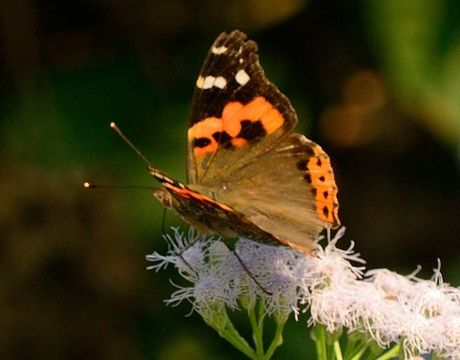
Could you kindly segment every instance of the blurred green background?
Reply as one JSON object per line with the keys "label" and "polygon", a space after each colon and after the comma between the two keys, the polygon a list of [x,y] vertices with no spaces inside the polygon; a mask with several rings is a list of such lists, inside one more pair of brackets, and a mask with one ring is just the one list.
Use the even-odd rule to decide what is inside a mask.
{"label": "blurred green background", "polygon": [[[191,306],[167,307],[162,302],[174,290],[168,279],[184,284],[172,271],[147,272],[144,256],[154,250],[166,251],[161,235],[162,209],[147,190],[83,190],[82,182],[89,179],[104,185],[154,185],[142,162],[107,126],[114,119],[157,167],[180,179],[185,180],[185,136],[191,96],[196,78],[209,46],[220,32],[240,28],[259,43],[261,61],[269,78],[291,99],[299,114],[298,130],[319,143],[330,153],[338,181],[341,220],[347,228],[347,240],[353,239],[371,268],[384,267],[408,274],[420,263],[427,277],[440,257],[445,281],[459,286],[460,280],[460,2],[452,0],[309,1],[305,0],[155,1],[92,0],[68,2],[53,0],[3,0],[0,4],[0,201],[0,355],[2,359],[233,359],[242,357],[193,315],[186,317]],[[276,359],[293,359],[309,351],[309,336],[305,322],[291,322],[286,330],[285,345],[276,353]],[[171,214],[165,219],[168,225],[181,223]]]}

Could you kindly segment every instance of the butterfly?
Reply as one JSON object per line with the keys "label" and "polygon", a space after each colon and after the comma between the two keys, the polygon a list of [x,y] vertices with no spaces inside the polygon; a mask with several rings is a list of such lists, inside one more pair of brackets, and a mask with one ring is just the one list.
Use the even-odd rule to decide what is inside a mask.
{"label": "butterfly", "polygon": [[165,207],[173,210],[202,234],[219,234],[225,237],[244,237],[261,243],[287,246],[304,253],[311,253],[315,247],[315,238],[323,228],[334,228],[339,226],[337,188],[330,159],[320,146],[304,136],[293,132],[298,118],[289,100],[266,78],[259,61],[257,44],[240,31],[236,30],[218,36],[209,51],[196,82],[192,102],[187,152],[187,185],[168,176],[156,168],[149,166],[149,173],[160,182],[161,188],[154,191],[154,195]]}

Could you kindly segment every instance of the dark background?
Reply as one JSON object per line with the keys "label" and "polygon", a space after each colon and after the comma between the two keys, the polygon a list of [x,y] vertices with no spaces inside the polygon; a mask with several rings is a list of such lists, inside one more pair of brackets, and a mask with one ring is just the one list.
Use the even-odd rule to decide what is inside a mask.
{"label": "dark background", "polygon": [[[185,285],[172,271],[147,272],[144,256],[154,250],[165,251],[161,227],[162,209],[147,190],[83,190],[82,183],[88,179],[108,185],[154,185],[141,160],[107,127],[113,119],[159,168],[184,181],[185,177],[185,143],[188,111],[194,83],[209,46],[220,32],[240,28],[259,43],[261,61],[269,78],[291,99],[300,116],[298,130],[322,145],[331,156],[339,188],[340,216],[347,231],[342,248],[352,239],[371,268],[383,267],[408,274],[420,263],[427,278],[440,257],[445,281],[460,284],[460,174],[460,4],[457,0],[304,1],[300,0],[162,1],[131,1],[93,0],[69,2],[53,0],[2,0],[0,10],[0,261],[0,357],[19,359],[233,359],[241,356],[201,322],[197,314],[186,318],[191,306],[166,307],[162,301],[174,290],[168,278]],[[275,358],[290,359],[306,353],[310,345],[305,321],[288,323],[284,345]],[[173,215],[166,216],[167,225],[180,223]]]}

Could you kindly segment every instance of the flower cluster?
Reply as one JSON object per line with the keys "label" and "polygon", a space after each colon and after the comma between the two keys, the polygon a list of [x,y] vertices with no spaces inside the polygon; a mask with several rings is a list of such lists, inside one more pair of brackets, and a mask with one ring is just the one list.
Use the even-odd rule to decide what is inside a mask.
{"label": "flower cluster", "polygon": [[418,279],[415,273],[405,276],[383,269],[365,271],[364,261],[353,249],[353,244],[345,251],[335,246],[344,233],[343,227],[332,237],[329,232],[325,248],[319,246],[315,256],[306,256],[286,247],[265,245],[244,239],[239,239],[233,252],[216,237],[207,238],[190,230],[187,236],[176,229],[165,238],[169,245],[168,253],[164,256],[155,252],[146,258],[155,264],[149,267],[157,271],[170,264],[176,267],[179,273],[192,284],[186,287],[179,286],[166,303],[175,305],[187,299],[206,322],[218,330],[228,326],[225,309],[252,309],[259,300],[264,304],[264,313],[285,321],[292,312],[297,319],[301,313],[309,312],[308,324],[312,326],[322,326],[329,334],[345,332],[349,334],[358,334],[366,344],[372,341],[384,349],[395,345],[407,360],[430,352],[447,359],[460,359],[460,290],[444,283],[438,266],[431,280]]}

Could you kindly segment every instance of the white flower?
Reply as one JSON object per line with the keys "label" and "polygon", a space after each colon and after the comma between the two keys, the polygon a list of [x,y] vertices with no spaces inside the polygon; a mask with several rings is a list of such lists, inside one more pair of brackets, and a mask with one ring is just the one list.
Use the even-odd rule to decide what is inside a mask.
{"label": "white flower", "polygon": [[287,247],[266,245],[257,243],[249,240],[241,239],[236,246],[236,250],[243,262],[251,273],[263,287],[263,289],[250,279],[247,272],[239,273],[247,279],[243,282],[248,288],[241,288],[241,293],[249,296],[250,302],[255,303],[256,296],[263,297],[265,301],[266,309],[268,314],[276,313],[283,316],[288,316],[290,312],[294,312],[297,317],[299,313],[299,304],[303,304],[309,302],[309,289],[312,283],[312,276],[314,263],[312,258],[299,253]]}
{"label": "white flower", "polygon": [[353,249],[353,243],[346,251],[335,247],[344,232],[342,227],[331,240],[328,232],[328,244],[323,248],[319,246],[315,256],[306,256],[286,247],[265,245],[241,238],[235,245],[235,254],[217,238],[205,238],[191,230],[187,237],[177,229],[173,229],[173,235],[164,236],[169,246],[168,253],[164,256],[155,252],[146,259],[156,263],[148,268],[158,271],[172,263],[184,278],[192,284],[187,287],[179,286],[166,303],[175,305],[185,300],[190,302],[194,311],[200,313],[207,322],[219,329],[219,318],[223,327],[228,324],[225,309],[249,308],[254,306],[258,298],[263,298],[266,314],[275,314],[286,320],[291,312],[296,316],[310,308],[309,324],[322,323],[330,333],[344,329],[350,332],[358,332],[373,340],[383,349],[398,342],[402,347],[406,359],[415,359],[421,355],[433,352],[448,359],[460,359],[460,290],[443,282],[439,264],[431,280],[423,280],[416,277],[416,271],[406,277],[383,268],[365,272],[364,261]]}
{"label": "white flower", "polygon": [[376,299],[373,307],[369,305],[367,309],[369,318],[366,329],[379,344],[386,345],[393,341],[403,342],[406,357],[432,352],[450,354],[458,353],[460,346],[460,329],[458,319],[460,319],[460,291],[443,283],[438,269],[432,280],[424,280],[416,278],[414,274],[407,277],[402,276],[384,269],[383,270],[368,271],[368,279],[383,296],[384,301],[378,303]]}
{"label": "white flower", "polygon": [[297,252],[287,247],[265,245],[241,238],[235,245],[235,251],[240,259],[216,238],[206,239],[192,231],[187,237],[177,229],[173,229],[173,235],[165,235],[165,239],[168,243],[169,247],[167,255],[163,256],[155,252],[147,257],[147,260],[156,263],[148,268],[158,271],[170,264],[174,265],[185,279],[193,284],[189,287],[180,287],[167,302],[172,305],[184,300],[192,302],[195,311],[206,308],[206,302],[217,300],[222,301],[230,308],[237,308],[239,302],[244,298],[245,304],[254,305],[258,297],[263,297],[265,301],[267,314],[276,313],[287,316],[293,311],[297,317],[300,311],[299,306],[308,304],[310,300],[310,289],[313,284],[322,282],[318,277],[324,276],[324,272],[316,269],[316,259]]}
{"label": "white flower", "polygon": [[173,228],[173,235],[164,235],[164,238],[168,244],[168,250],[167,255],[163,256],[155,252],[153,254],[146,256],[147,260],[156,263],[148,268],[158,271],[166,267],[170,264],[174,265],[182,276],[194,285],[187,287],[175,285],[178,289],[166,302],[166,303],[174,306],[185,300],[189,301],[193,304],[193,309],[203,315],[207,314],[214,309],[217,303],[222,303],[231,308],[237,308],[236,304],[237,294],[234,293],[233,288],[228,280],[228,276],[227,271],[223,265],[225,261],[222,260],[229,256],[229,252],[226,248],[218,245],[222,245],[218,238],[213,237],[207,238],[197,233],[191,227],[187,237],[177,228]]}
{"label": "white flower", "polygon": [[156,263],[146,268],[149,270],[159,271],[166,268],[170,264],[176,267],[181,275],[189,281],[194,281],[198,271],[204,270],[207,266],[205,256],[206,256],[205,249],[215,240],[213,237],[209,238],[199,234],[192,228],[190,228],[187,236],[177,228],[172,228],[173,232],[173,236],[164,233],[163,237],[168,245],[168,250],[167,255],[162,255],[155,251],[151,254],[146,256],[146,260]]}
{"label": "white flower", "polygon": [[353,242],[347,250],[340,249],[336,247],[337,242],[344,234],[345,228],[341,228],[331,241],[329,232],[328,235],[328,245],[323,249],[319,247],[317,253],[314,270],[316,274],[315,279],[311,293],[311,315],[310,324],[319,323],[326,325],[326,329],[330,332],[334,332],[344,327],[352,328],[357,321],[359,314],[356,310],[358,301],[359,302],[365,286],[362,282],[356,280],[362,277],[364,267],[360,266],[354,266],[351,261],[362,264],[366,262],[360,258],[359,254],[353,252]]}

